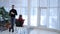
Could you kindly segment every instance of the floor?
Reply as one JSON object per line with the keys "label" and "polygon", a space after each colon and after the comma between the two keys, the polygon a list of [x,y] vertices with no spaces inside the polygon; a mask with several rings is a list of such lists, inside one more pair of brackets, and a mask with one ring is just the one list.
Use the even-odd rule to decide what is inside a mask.
{"label": "floor", "polygon": [[15,27],[14,30],[15,28],[14,32],[9,32],[8,30],[2,31],[0,31],[0,34],[27,34],[27,29],[23,27]]}
{"label": "floor", "polygon": [[60,30],[59,33],[56,31],[44,30],[40,28],[41,29],[35,29],[23,27],[14,27],[14,32],[9,32],[8,30],[2,31],[0,31],[0,34],[60,34]]}

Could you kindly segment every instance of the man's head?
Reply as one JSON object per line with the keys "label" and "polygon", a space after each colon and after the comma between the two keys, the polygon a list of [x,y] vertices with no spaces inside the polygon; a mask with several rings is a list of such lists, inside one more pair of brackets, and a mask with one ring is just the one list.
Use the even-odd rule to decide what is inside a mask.
{"label": "man's head", "polygon": [[14,9],[14,5],[12,5],[12,9]]}

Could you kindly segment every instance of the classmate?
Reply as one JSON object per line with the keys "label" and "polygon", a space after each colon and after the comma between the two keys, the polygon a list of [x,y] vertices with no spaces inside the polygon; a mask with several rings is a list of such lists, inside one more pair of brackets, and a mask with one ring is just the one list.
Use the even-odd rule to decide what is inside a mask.
{"label": "classmate", "polygon": [[12,32],[14,32],[14,29],[15,17],[17,14],[17,12],[15,8],[14,10],[14,5],[12,5],[12,9],[10,10],[9,15],[11,19],[11,28],[9,28],[9,33],[12,29]]}
{"label": "classmate", "polygon": [[23,20],[22,15],[19,15],[19,18],[17,20],[17,25],[15,26],[23,27],[24,19]]}

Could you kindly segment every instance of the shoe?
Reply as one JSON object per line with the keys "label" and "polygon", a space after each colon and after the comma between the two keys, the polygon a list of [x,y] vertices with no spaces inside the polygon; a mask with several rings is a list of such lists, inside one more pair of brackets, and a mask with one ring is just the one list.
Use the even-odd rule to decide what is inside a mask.
{"label": "shoe", "polygon": [[11,30],[8,31],[11,32]]}
{"label": "shoe", "polygon": [[11,32],[11,28],[9,28],[9,32]]}
{"label": "shoe", "polygon": [[14,30],[11,31],[14,32]]}

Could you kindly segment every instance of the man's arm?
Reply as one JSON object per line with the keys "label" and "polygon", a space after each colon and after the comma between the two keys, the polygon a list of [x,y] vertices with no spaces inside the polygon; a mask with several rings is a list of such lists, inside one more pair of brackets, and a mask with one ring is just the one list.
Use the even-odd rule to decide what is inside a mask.
{"label": "man's arm", "polygon": [[17,11],[15,9],[15,15],[17,15]]}
{"label": "man's arm", "polygon": [[12,12],[10,13],[14,15],[16,13]]}

